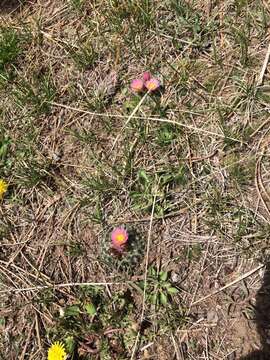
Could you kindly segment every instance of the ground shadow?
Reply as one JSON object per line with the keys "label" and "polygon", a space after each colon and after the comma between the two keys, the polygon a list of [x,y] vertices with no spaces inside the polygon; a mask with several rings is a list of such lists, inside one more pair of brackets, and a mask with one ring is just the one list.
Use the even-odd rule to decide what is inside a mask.
{"label": "ground shadow", "polygon": [[258,292],[256,296],[255,315],[255,319],[257,327],[257,330],[259,334],[261,343],[261,350],[252,352],[246,356],[240,358],[239,360],[270,360],[270,262],[265,265],[265,271],[262,285]]}
{"label": "ground shadow", "polygon": [[20,9],[20,8],[25,2],[25,0],[0,0],[0,15],[2,14],[6,14],[14,12]]}

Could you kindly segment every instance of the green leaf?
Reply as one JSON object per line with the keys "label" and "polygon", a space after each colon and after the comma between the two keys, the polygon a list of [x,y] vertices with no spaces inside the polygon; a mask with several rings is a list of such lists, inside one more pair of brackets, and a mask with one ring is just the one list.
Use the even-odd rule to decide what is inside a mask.
{"label": "green leaf", "polygon": [[64,339],[66,347],[67,352],[69,353],[73,353],[73,352],[75,348],[76,343],[73,337],[74,336],[69,336]]}
{"label": "green leaf", "polygon": [[126,110],[131,112],[132,111],[133,111],[138,104],[140,100],[139,101],[139,97],[136,97],[132,98],[132,99],[125,102],[124,103],[124,107]]}
{"label": "green leaf", "polygon": [[140,288],[140,289],[144,290],[144,281],[140,281],[139,280],[138,285]]}
{"label": "green leaf", "polygon": [[157,274],[155,269],[153,268],[155,267],[150,267],[148,271],[149,271],[149,275],[153,277],[157,276],[155,275]]}
{"label": "green leaf", "polygon": [[65,310],[65,316],[78,316],[80,313],[80,309],[78,305],[74,305],[67,307]]}
{"label": "green leaf", "polygon": [[0,157],[4,157],[6,155],[8,148],[8,144],[9,146],[8,141],[7,143],[6,141],[2,143],[0,147]]}
{"label": "green leaf", "polygon": [[166,281],[168,277],[168,272],[162,271],[159,273],[159,277],[161,281]]}
{"label": "green leaf", "polygon": [[0,319],[0,327],[5,326],[5,319],[6,318],[2,317]]}
{"label": "green leaf", "polygon": [[167,295],[161,292],[160,295],[160,301],[162,305],[167,305],[168,301]]}
{"label": "green leaf", "polygon": [[148,175],[147,174],[145,170],[141,169],[140,171],[139,169],[138,176],[138,177],[141,183],[144,184],[149,183],[150,180]]}
{"label": "green leaf", "polygon": [[153,294],[152,294],[150,298],[150,300],[151,304],[156,305],[158,300],[157,293]]}
{"label": "green leaf", "polygon": [[179,290],[177,288],[173,287],[168,287],[167,290],[168,294],[173,295],[177,294],[178,292],[179,294]]}
{"label": "green leaf", "polygon": [[86,311],[90,316],[94,316],[97,312],[96,307],[91,303],[87,303],[89,304],[85,304],[85,306],[84,306]]}

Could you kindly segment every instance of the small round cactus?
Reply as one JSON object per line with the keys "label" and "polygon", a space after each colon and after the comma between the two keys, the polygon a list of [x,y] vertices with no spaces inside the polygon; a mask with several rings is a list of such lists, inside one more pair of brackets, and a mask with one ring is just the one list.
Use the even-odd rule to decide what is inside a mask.
{"label": "small round cactus", "polygon": [[124,227],[121,226],[109,231],[105,232],[102,240],[100,252],[100,258],[102,262],[108,270],[112,271],[114,270],[118,271],[123,272],[133,273],[135,268],[140,264],[143,258],[144,254],[145,246],[145,242],[143,238],[133,229]]}

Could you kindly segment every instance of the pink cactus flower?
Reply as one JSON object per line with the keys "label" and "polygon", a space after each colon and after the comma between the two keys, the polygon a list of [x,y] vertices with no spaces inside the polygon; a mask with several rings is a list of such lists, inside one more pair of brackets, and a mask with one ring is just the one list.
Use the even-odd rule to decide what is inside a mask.
{"label": "pink cactus flower", "polygon": [[150,72],[144,72],[142,76],[143,77],[143,81],[145,82],[150,80],[151,78],[151,76]]}
{"label": "pink cactus flower", "polygon": [[137,93],[139,93],[143,91],[144,89],[144,83],[142,79],[134,79],[133,81],[132,79],[131,86],[130,84],[132,91],[133,91]]}
{"label": "pink cactus flower", "polygon": [[145,86],[146,88],[149,92],[153,92],[157,90],[160,86],[160,82],[156,78],[153,78],[149,79],[149,80],[145,82]]}
{"label": "pink cactus flower", "polygon": [[119,252],[122,252],[128,240],[128,235],[127,231],[123,228],[118,227],[120,228],[115,228],[112,232],[111,237],[112,243],[112,247]]}

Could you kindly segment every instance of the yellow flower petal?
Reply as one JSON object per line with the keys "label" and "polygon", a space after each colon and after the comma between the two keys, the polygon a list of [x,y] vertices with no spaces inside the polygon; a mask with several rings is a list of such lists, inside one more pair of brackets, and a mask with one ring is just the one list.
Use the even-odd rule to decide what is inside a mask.
{"label": "yellow flower petal", "polygon": [[52,344],[48,351],[48,360],[64,360],[67,358],[67,354],[64,348],[64,347],[63,343],[57,342],[56,342]]}
{"label": "yellow flower petal", "polygon": [[7,191],[8,185],[3,179],[0,179],[0,199],[1,199],[6,191]]}

